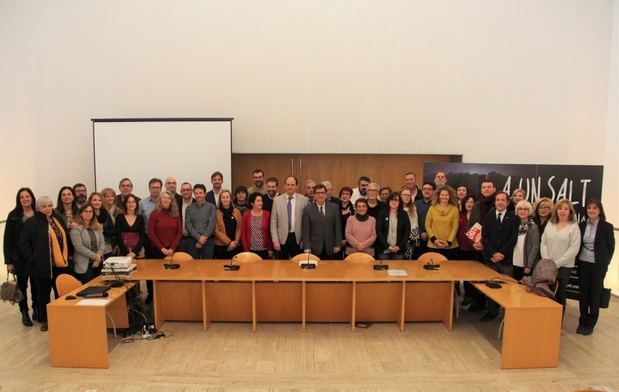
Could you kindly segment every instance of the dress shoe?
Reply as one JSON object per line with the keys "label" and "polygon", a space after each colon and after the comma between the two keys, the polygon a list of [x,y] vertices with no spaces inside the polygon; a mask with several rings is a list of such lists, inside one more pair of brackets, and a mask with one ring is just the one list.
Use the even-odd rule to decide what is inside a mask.
{"label": "dress shoe", "polygon": [[593,333],[593,329],[594,328],[585,326],[582,331],[582,335],[591,335]]}
{"label": "dress shoe", "polygon": [[490,313],[486,313],[481,319],[481,321],[485,321],[484,322],[492,320],[498,317],[498,315],[495,315]]}
{"label": "dress shoe", "polygon": [[577,334],[583,334],[584,328],[582,325],[579,325],[576,331]]}
{"label": "dress shoe", "polygon": [[22,324],[29,327],[33,326],[33,323],[29,316],[29,314],[27,310],[23,310],[25,311],[21,311],[22,317]]}
{"label": "dress shoe", "polygon": [[34,321],[38,321],[38,310],[35,306],[33,309],[32,316],[32,320]]}
{"label": "dress shoe", "polygon": [[43,322],[42,324],[41,322],[40,331],[44,332],[47,331],[48,331],[48,324],[47,322]]}
{"label": "dress shoe", "polygon": [[480,311],[484,309],[484,306],[480,304],[476,303],[472,303],[472,304],[467,310],[470,312],[475,312]]}

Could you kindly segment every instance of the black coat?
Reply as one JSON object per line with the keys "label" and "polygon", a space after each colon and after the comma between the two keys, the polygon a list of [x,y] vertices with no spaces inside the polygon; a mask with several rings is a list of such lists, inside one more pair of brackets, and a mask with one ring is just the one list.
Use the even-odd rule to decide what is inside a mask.
{"label": "black coat", "polygon": [[[595,235],[594,244],[595,266],[600,267],[607,268],[612,258],[615,247],[615,240],[614,236],[613,225],[603,220],[599,220]],[[579,225],[581,232],[581,240],[584,236],[586,228],[587,221],[583,221]],[[583,246],[583,241],[581,241],[581,247]]]}
{"label": "black coat", "polygon": [[[376,220],[376,227],[377,239],[375,243],[375,251],[377,256],[384,252],[389,247],[389,243],[387,241],[389,228],[390,212],[388,208],[385,208],[380,211]],[[397,215],[397,235],[396,244],[400,249],[398,253],[404,252],[406,244],[411,232],[410,220],[407,213],[401,209]]]}
{"label": "black coat", "polygon": [[513,265],[513,251],[518,238],[518,234],[519,220],[512,214],[506,213],[500,225],[496,218],[496,209],[492,208],[486,215],[482,224],[482,240],[484,248],[484,262],[491,263],[490,259],[494,253],[498,252],[504,255],[505,257],[501,264],[507,266]]}
{"label": "black coat", "polygon": [[[26,221],[24,224],[20,239],[20,248],[24,258],[26,266],[29,270],[31,275],[36,278],[52,278],[52,267],[53,261],[51,255],[51,247],[48,229],[48,224],[47,219],[43,213],[36,212],[34,216]],[[67,244],[70,244],[68,231],[62,219],[58,219],[67,237]]]}
{"label": "black coat", "polygon": [[20,239],[24,224],[22,220],[23,214],[15,208],[8,215],[6,223],[3,246],[4,252],[5,264],[11,264],[14,266],[16,275],[22,276],[28,274],[28,271],[25,260],[20,249]]}

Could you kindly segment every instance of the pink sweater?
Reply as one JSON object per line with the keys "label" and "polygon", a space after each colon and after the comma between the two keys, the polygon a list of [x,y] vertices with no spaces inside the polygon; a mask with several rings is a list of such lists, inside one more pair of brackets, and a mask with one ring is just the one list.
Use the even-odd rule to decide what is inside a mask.
{"label": "pink sweater", "polygon": [[376,222],[375,218],[371,216],[364,222],[359,221],[355,216],[350,216],[347,221],[345,235],[347,243],[346,254],[349,254],[357,252],[364,252],[374,257],[374,249],[373,245],[376,239]]}

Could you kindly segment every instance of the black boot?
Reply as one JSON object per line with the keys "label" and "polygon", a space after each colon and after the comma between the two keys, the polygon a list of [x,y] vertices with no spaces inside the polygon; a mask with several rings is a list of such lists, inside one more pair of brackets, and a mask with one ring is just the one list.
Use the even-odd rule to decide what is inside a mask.
{"label": "black boot", "polygon": [[33,323],[29,316],[29,314],[27,310],[23,310],[22,312],[21,310],[22,318],[22,324],[29,327],[33,326]]}
{"label": "black boot", "polygon": [[33,308],[32,320],[37,321],[38,321],[38,309],[35,305]]}

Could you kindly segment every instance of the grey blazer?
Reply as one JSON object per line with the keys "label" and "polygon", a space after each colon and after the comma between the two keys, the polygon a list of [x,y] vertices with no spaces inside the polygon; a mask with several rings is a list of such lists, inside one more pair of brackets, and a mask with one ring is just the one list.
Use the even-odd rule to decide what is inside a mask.
{"label": "grey blazer", "polygon": [[278,242],[283,245],[287,239],[289,231],[294,231],[297,243],[300,243],[302,239],[302,229],[303,211],[307,203],[307,198],[301,194],[295,193],[295,207],[294,211],[295,223],[293,230],[289,230],[288,225],[287,209],[288,195],[285,193],[278,196],[273,200],[273,205],[271,213],[271,218],[270,229],[273,243]]}
{"label": "grey blazer", "polygon": [[540,259],[540,236],[539,231],[536,224],[531,219],[527,222],[527,226],[528,226],[524,241],[524,248],[523,252],[524,256],[524,268],[529,268],[532,270],[534,269]]}
{"label": "grey blazer", "polygon": [[325,249],[325,253],[330,255],[334,253],[334,247],[337,246],[341,247],[342,242],[341,219],[340,211],[337,205],[326,201],[324,207],[325,213],[324,217],[320,214],[318,205],[314,203],[307,205],[304,210],[303,217],[303,248],[310,251],[316,255],[320,255]]}
{"label": "grey blazer", "polygon": [[91,250],[90,245],[90,235],[88,234],[88,230],[80,227],[71,228],[70,236],[74,249],[74,269],[76,273],[82,274],[86,272],[91,261],[95,259],[98,253],[103,258],[105,244],[105,240],[103,234],[103,230],[96,230],[94,231],[97,242],[97,246],[96,250]]}

